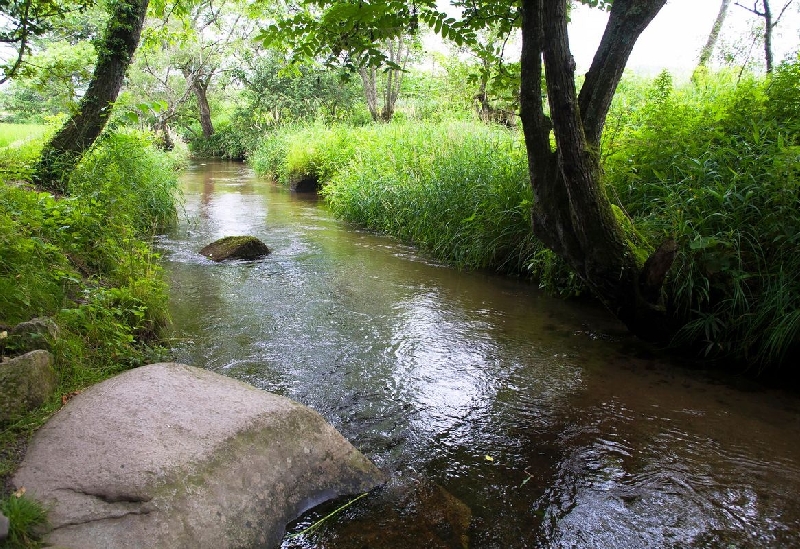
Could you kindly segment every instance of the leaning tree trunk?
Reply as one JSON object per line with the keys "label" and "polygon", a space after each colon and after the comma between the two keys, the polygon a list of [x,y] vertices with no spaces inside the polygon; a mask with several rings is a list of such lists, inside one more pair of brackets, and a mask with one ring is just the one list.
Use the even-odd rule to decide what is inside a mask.
{"label": "leaning tree trunk", "polygon": [[[665,313],[659,302],[662,284],[675,255],[676,245],[670,240],[661,245],[643,265],[638,262],[631,242],[626,238],[602,186],[599,159],[600,137],[611,102],[636,39],[665,4],[667,0],[615,0],[605,32],[579,96],[575,87],[575,64],[570,52],[567,31],[567,0],[522,0],[522,70],[521,113],[535,203],[532,214],[534,232],[543,243],[567,261],[598,298],[634,333],[648,340],[662,340],[667,334]],[[545,115],[541,94],[541,78],[544,71],[551,117]],[[550,141],[551,129],[555,136],[555,148]]]}
{"label": "leaning tree trunk", "polygon": [[710,60],[717,42],[729,8],[731,0],[721,0],[720,9],[710,32],[706,43],[701,51],[696,71],[707,66],[707,65]]}
{"label": "leaning tree trunk", "polygon": [[201,80],[197,78],[193,83],[193,89],[197,102],[199,114],[199,119],[204,138],[210,138],[214,133],[214,129],[211,117],[211,112],[207,96],[207,91],[210,81],[210,77]]}
{"label": "leaning tree trunk", "polygon": [[42,188],[56,192],[66,192],[66,182],[70,173],[77,164],[85,151],[89,149],[104,128],[123,83],[126,72],[138,44],[149,0],[113,0],[110,4],[110,19],[98,47],[98,57],[94,72],[88,88],[80,103],[78,112],[68,120],[44,148],[41,158],[35,170],[34,179]]}

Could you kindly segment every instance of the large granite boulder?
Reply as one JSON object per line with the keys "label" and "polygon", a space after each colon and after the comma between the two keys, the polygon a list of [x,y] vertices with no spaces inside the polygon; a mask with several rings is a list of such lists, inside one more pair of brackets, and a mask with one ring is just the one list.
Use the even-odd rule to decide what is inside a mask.
{"label": "large granite boulder", "polygon": [[261,258],[271,253],[270,249],[261,241],[257,238],[252,236],[229,236],[218,240],[206,246],[200,250],[201,254],[214,261],[220,262],[220,261],[237,259],[244,260],[253,260]]}
{"label": "large granite boulder", "polygon": [[47,350],[36,350],[0,363],[0,425],[40,406],[52,396],[57,386],[57,376],[53,366],[53,357]]}
{"label": "large granite boulder", "polygon": [[12,483],[26,487],[27,494],[52,507],[49,518],[52,529],[44,541],[61,548],[203,548],[278,547],[286,524],[306,510],[330,498],[367,491],[384,481],[381,473],[318,414],[301,404],[208,371],[171,362],[131,370],[94,386],[73,399],[36,434]]}

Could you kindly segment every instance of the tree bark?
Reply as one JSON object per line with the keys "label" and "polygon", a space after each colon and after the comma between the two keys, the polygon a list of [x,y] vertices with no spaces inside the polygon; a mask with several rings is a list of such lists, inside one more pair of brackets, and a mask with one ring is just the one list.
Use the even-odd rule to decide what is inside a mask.
{"label": "tree bark", "polygon": [[721,0],[720,10],[719,11],[706,43],[702,49],[701,52],[696,70],[706,67],[710,60],[717,42],[729,8],[731,0]]}
{"label": "tree bark", "polygon": [[67,178],[82,156],[92,145],[104,128],[123,83],[126,72],[138,44],[149,0],[115,0],[110,3],[111,16],[101,41],[98,46],[98,57],[94,72],[88,88],[80,103],[78,112],[70,118],[45,147],[35,171],[34,181],[44,189],[63,193],[67,191]]}
{"label": "tree bark", "polygon": [[773,71],[772,34],[774,26],[772,14],[769,2],[769,0],[763,0],[764,11],[763,16],[765,20],[764,39],[764,46],[766,70],[766,74],[771,74]]}
{"label": "tree bark", "polygon": [[202,131],[205,138],[210,138],[214,133],[214,129],[211,117],[211,112],[207,96],[207,91],[210,81],[210,77],[202,81],[199,79],[194,80],[193,85],[193,89],[197,102],[199,114],[199,119]]}
{"label": "tree bark", "polygon": [[[535,203],[532,214],[534,232],[542,242],[567,261],[593,292],[632,332],[647,340],[656,341],[668,336],[665,313],[659,302],[661,286],[674,256],[675,246],[662,245],[643,266],[638,263],[631,243],[625,236],[602,186],[598,150],[603,127],[612,99],[628,58],[638,37],[663,6],[667,0],[615,0],[604,35],[579,96],[575,86],[575,64],[570,52],[567,31],[567,0],[522,0],[522,70],[521,113]],[[551,117],[545,116],[540,85],[544,71]],[[555,148],[550,144],[551,127],[555,138]]]}
{"label": "tree bark", "polygon": [[359,71],[362,81],[363,88],[368,109],[374,121],[377,122],[380,118],[380,114],[377,105],[377,87],[376,82],[377,76],[375,67],[360,67]]}

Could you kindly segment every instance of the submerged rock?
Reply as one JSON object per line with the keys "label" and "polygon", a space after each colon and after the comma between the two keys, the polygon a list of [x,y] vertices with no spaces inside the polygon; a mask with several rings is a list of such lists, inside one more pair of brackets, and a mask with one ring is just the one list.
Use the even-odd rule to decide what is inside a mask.
{"label": "submerged rock", "polygon": [[286,524],[313,506],[334,497],[367,491],[384,481],[381,472],[315,412],[298,403],[208,371],[170,362],[134,369],[98,384],[75,397],[36,434],[13,481],[16,487],[26,487],[26,493],[50,507],[49,521],[52,529],[44,541],[61,548],[191,548],[276,547],[280,542]]}
{"label": "submerged rock", "polygon": [[0,423],[4,423],[38,407],[50,398],[54,392],[57,385],[57,376],[53,366],[53,356],[46,350],[36,350],[0,363]]}
{"label": "submerged rock", "polygon": [[216,262],[234,259],[251,260],[258,259],[271,253],[270,249],[261,241],[257,238],[252,236],[229,236],[218,240],[206,246],[200,250],[201,254]]}

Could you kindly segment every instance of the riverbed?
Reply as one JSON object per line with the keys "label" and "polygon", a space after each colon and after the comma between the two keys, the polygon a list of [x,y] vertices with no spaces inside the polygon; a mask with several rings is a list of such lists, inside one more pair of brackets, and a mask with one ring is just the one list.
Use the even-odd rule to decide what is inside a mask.
{"label": "riverbed", "polygon": [[[185,212],[175,230],[158,240],[171,290],[172,344],[176,360],[224,374],[289,397],[315,409],[391,477],[388,485],[346,507],[308,532],[297,534],[347,501],[336,502],[301,517],[283,547],[361,548],[466,547],[480,548],[571,547],[800,547],[800,399],[794,394],[765,389],[744,378],[724,378],[673,359],[635,341],[605,311],[590,301],[566,302],[546,296],[529,282],[490,273],[463,272],[427,259],[411,247],[335,220],[319,198],[293,194],[254,174],[246,165],[230,162],[205,162],[192,165],[184,174]],[[260,237],[273,251],[266,259],[252,262],[213,263],[199,254],[199,249],[219,237],[248,234]]]}

